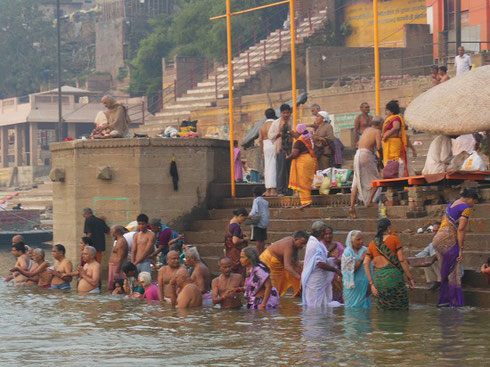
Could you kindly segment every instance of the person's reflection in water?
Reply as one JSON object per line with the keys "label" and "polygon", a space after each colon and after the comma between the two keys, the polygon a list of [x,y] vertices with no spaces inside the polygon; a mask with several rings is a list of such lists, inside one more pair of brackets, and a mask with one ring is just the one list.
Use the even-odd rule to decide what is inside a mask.
{"label": "person's reflection in water", "polygon": [[363,308],[344,308],[344,318],[343,322],[344,328],[344,335],[347,339],[363,341],[368,333],[372,332],[371,317],[371,310]]}
{"label": "person's reflection in water", "polygon": [[450,308],[444,309],[439,313],[439,323],[441,338],[441,342],[437,349],[439,352],[441,357],[448,361],[449,365],[449,360],[462,361],[470,357],[465,351],[465,338],[463,326],[464,326],[464,321],[465,313],[461,311],[463,309]]}

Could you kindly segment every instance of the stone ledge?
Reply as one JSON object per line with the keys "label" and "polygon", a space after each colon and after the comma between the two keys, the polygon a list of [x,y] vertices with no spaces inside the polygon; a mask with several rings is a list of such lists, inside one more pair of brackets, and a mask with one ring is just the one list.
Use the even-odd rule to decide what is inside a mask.
{"label": "stone ledge", "polygon": [[50,144],[50,151],[54,152],[66,150],[83,149],[115,148],[126,147],[145,147],[152,146],[159,147],[163,146],[168,147],[204,147],[229,148],[229,142],[226,140],[199,138],[181,138],[177,139],[157,138],[127,138],[123,139],[77,140],[74,141],[60,142]]}

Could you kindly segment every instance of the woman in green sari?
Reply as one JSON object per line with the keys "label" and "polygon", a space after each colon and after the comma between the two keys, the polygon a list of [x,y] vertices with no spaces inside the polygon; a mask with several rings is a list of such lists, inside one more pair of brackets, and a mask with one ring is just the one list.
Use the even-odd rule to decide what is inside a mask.
{"label": "woman in green sari", "polygon": [[[377,228],[378,232],[375,238],[369,245],[364,261],[364,266],[366,274],[369,280],[371,291],[376,300],[378,309],[404,310],[408,309],[409,302],[407,289],[404,280],[404,272],[408,279],[408,284],[410,288],[414,288],[414,283],[398,237],[391,234],[391,223],[386,217],[378,221]],[[375,268],[373,280],[370,263],[373,262]]]}

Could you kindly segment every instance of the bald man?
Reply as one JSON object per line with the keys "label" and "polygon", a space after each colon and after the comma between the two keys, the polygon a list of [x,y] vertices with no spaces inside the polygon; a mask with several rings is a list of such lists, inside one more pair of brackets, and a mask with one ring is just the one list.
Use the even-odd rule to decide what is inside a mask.
{"label": "bald man", "polygon": [[171,302],[171,298],[172,294],[170,284],[171,281],[174,277],[177,271],[181,269],[185,269],[185,266],[180,264],[180,254],[176,251],[173,250],[168,252],[167,257],[167,265],[161,267],[158,272],[158,279],[159,297],[160,301]]}
{"label": "bald man", "polygon": [[[180,309],[200,307],[202,306],[203,298],[200,289],[191,281],[189,273],[186,269],[179,269],[170,283],[172,287],[172,295],[171,299],[172,303],[175,307]],[[176,288],[180,288],[181,290],[177,297]]]}

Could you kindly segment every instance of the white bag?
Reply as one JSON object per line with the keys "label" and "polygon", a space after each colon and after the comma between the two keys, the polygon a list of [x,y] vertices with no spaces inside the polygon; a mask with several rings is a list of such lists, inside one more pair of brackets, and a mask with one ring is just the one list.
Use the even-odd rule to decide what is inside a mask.
{"label": "white bag", "polygon": [[486,169],[483,160],[477,152],[475,151],[465,160],[462,166],[462,170],[465,171],[485,171]]}

